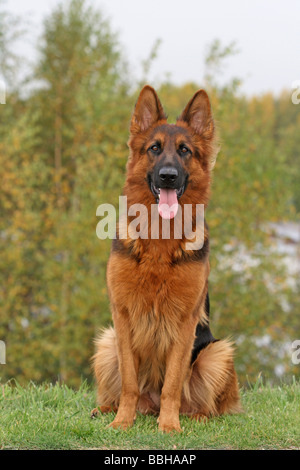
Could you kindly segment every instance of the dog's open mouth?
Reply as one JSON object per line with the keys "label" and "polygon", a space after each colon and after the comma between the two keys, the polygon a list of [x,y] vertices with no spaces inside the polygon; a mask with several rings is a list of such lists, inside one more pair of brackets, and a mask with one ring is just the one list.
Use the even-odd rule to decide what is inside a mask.
{"label": "dog's open mouth", "polygon": [[177,213],[178,209],[178,202],[179,198],[183,195],[185,188],[185,184],[178,189],[166,188],[157,188],[151,180],[151,190],[155,198],[158,205],[158,209],[160,216],[164,219],[171,219],[175,217]]}

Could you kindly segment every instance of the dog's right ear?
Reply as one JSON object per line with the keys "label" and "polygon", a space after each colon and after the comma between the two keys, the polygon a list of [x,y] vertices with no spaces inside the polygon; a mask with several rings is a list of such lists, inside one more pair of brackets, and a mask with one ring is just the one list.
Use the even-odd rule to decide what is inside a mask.
{"label": "dog's right ear", "polygon": [[159,99],[154,89],[148,85],[145,85],[142,89],[138,98],[131,121],[130,130],[131,134],[137,134],[145,131],[153,124],[159,120],[166,119],[166,117]]}

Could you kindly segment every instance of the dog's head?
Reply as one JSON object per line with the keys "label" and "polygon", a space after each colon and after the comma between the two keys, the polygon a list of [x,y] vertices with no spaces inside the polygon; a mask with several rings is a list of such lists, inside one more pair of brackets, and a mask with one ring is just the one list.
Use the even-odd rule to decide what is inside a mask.
{"label": "dog's head", "polygon": [[[168,124],[167,119],[159,99],[154,89],[147,85],[142,90],[137,101],[131,122],[129,145],[131,152],[128,164],[128,177],[130,181],[131,191],[139,184],[141,192],[143,186],[143,200],[146,196],[145,192],[147,188],[147,199],[151,198],[152,203],[157,203],[161,218],[172,218],[177,214],[178,204],[191,203],[207,203],[210,177],[210,173],[216,154],[214,122],[212,116],[209,98],[204,90],[199,90],[189,102],[175,124]],[[127,183],[127,194],[130,186]]]}

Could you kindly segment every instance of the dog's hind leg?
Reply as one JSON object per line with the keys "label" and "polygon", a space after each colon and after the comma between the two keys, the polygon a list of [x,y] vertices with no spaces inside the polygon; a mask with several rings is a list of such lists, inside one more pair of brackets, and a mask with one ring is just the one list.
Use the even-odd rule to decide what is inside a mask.
{"label": "dog's hind leg", "polygon": [[[99,410],[102,412],[117,411],[119,403],[121,391],[121,379],[119,371],[118,358],[117,351],[116,336],[114,328],[110,327],[102,332],[101,336],[96,339],[96,352],[92,359],[92,364],[97,386],[97,402],[99,406]],[[92,416],[95,416],[97,408],[92,411]]]}
{"label": "dog's hind leg", "polygon": [[241,411],[238,383],[233,361],[233,348],[231,343],[226,340],[221,340],[216,342],[212,342],[201,351],[192,366],[191,374],[188,380],[184,384],[181,408],[180,413],[188,415],[198,420],[206,417],[215,416],[225,413],[236,413]]}

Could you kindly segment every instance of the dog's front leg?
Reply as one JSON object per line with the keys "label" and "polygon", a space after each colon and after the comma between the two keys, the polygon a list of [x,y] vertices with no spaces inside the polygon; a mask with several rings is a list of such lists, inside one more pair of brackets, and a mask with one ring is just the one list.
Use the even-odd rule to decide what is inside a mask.
{"label": "dog's front leg", "polygon": [[113,315],[114,324],[116,332],[118,348],[119,367],[122,383],[120,401],[117,414],[114,420],[110,425],[112,427],[125,429],[133,424],[135,418],[137,403],[139,399],[138,372],[139,361],[137,355],[134,354],[132,350],[130,330],[129,325],[128,312],[114,312]]}
{"label": "dog's front leg", "polygon": [[194,338],[194,334],[196,326],[196,320],[190,317],[185,320],[180,331],[180,337],[177,343],[173,344],[167,357],[165,378],[161,394],[160,404],[159,429],[166,432],[177,431],[181,431],[179,419],[179,411],[181,403],[181,399],[183,384],[187,374],[190,363],[191,357],[190,353],[192,349]]}

